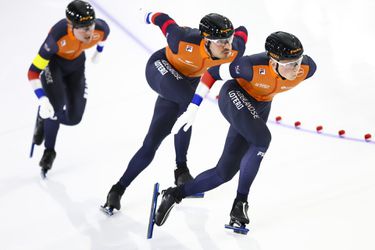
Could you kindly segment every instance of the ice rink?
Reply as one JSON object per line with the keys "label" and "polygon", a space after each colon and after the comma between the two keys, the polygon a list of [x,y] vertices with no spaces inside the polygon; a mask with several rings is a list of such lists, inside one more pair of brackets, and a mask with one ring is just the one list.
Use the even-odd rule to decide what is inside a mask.
{"label": "ice rink", "polygon": [[[9,1],[1,0],[3,11],[0,20],[3,25],[1,44],[2,54],[0,62],[0,208],[0,249],[9,250],[134,250],[202,249],[207,250],[231,249],[252,250],[371,250],[375,249],[374,236],[375,214],[375,142],[364,142],[363,135],[370,132],[375,137],[375,30],[375,2],[371,0],[338,0],[324,1],[288,0],[184,1],[162,0],[155,1],[101,0],[91,1],[98,17],[107,21],[111,29],[100,65],[86,61],[86,74],[89,95],[84,118],[78,126],[71,127],[61,126],[56,146],[57,158],[46,180],[41,180],[38,163],[43,152],[43,147],[36,147],[32,160],[28,157],[37,107],[37,100],[27,79],[27,71],[51,27],[65,15],[65,7],[71,1],[53,0],[33,0]],[[162,144],[152,164],[132,184],[123,195],[121,211],[108,218],[98,209],[104,202],[110,187],[120,178],[132,156],[140,146],[147,131],[157,96],[146,83],[144,72],[150,54],[167,44],[158,26],[143,24],[138,8],[168,13],[181,26],[197,27],[202,16],[212,12],[220,13],[230,18],[235,26],[244,25],[249,31],[246,55],[263,51],[265,38],[271,33],[280,30],[292,33],[299,37],[305,47],[305,53],[314,59],[318,67],[315,75],[292,90],[274,97],[269,126],[273,139],[249,195],[250,231],[248,235],[238,235],[224,228],[236,193],[238,174],[229,182],[207,193],[204,199],[186,199],[173,209],[165,225],[155,228],[153,239],[147,240],[146,235],[153,184],[159,182],[162,189],[173,185],[174,154],[173,137],[169,136]],[[221,153],[228,125],[214,102],[206,100],[201,106],[194,128],[188,159],[188,164],[193,175],[214,167]],[[281,125],[292,125],[296,120],[302,123],[300,130]],[[323,125],[323,134],[314,133],[316,125]],[[284,117],[280,126],[273,122],[276,116]],[[346,130],[346,138],[338,138],[337,131]],[[87,54],[88,60],[94,51],[89,50]]]}

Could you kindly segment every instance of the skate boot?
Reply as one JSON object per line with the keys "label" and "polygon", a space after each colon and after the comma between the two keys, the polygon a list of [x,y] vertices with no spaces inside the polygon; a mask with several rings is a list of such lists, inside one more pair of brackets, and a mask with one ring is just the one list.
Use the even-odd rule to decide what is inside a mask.
{"label": "skate boot", "polygon": [[175,204],[177,203],[177,204],[181,202],[182,198],[178,197],[177,190],[177,188],[171,188],[171,187],[166,190],[162,190],[162,199],[160,205],[157,210],[155,216],[155,224],[159,226],[163,225],[168,217],[170,212]]}
{"label": "skate boot", "polygon": [[225,225],[226,228],[234,230],[235,233],[246,234],[250,230],[246,228],[246,224],[249,224],[249,219],[247,214],[248,208],[248,203],[235,199],[232,209],[230,213],[230,220],[229,225]]}
{"label": "skate boot", "polygon": [[120,183],[116,183],[116,184],[112,186],[107,196],[107,200],[105,204],[102,206],[101,206],[103,211],[109,215],[112,216],[113,214],[113,210],[115,209],[120,210],[121,206],[120,199],[121,201],[122,196],[124,193],[125,189]]}
{"label": "skate boot", "polygon": [[230,211],[230,220],[228,225],[225,225],[225,228],[233,230],[236,233],[243,234],[247,234],[250,230],[246,228],[246,224],[249,224],[249,218],[247,215],[247,211],[249,208],[247,201],[242,201],[235,199],[233,204],[232,211]]}
{"label": "skate boot", "polygon": [[[184,184],[193,180],[194,179],[190,174],[189,170],[185,164],[184,166],[180,167],[179,167],[174,171],[175,179],[175,184],[176,186],[180,186]],[[204,193],[202,191],[201,193],[197,193],[190,196],[187,198],[202,198],[204,197]]]}
{"label": "skate boot", "polygon": [[237,200],[235,200],[231,211],[230,213],[231,221],[233,220],[235,224],[238,224],[239,226],[247,224],[249,224],[249,219],[247,214],[248,210],[248,202],[244,202]]}
{"label": "skate boot", "polygon": [[41,145],[44,139],[44,122],[42,118],[41,118],[38,113],[37,117],[34,130],[33,137],[33,143],[37,145]]}
{"label": "skate boot", "polygon": [[190,181],[194,179],[193,178],[190,174],[189,169],[186,167],[182,167],[175,169],[174,173],[175,177],[175,185],[177,186],[181,186],[179,185],[185,184],[185,183]]}
{"label": "skate boot", "polygon": [[56,156],[56,151],[55,153],[54,149],[45,149],[42,157],[39,163],[39,166],[42,168],[41,171],[42,178],[46,178],[46,175],[48,171],[52,168],[53,163]]}

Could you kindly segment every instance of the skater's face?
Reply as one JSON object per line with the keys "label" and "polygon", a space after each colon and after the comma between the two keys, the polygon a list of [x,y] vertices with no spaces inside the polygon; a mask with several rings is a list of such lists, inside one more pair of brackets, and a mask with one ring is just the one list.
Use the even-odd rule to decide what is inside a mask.
{"label": "skater's face", "polygon": [[81,27],[73,27],[73,33],[76,39],[84,43],[88,43],[92,40],[95,27],[95,23],[91,24],[92,25]]}
{"label": "skater's face", "polygon": [[232,53],[232,46],[233,36],[229,37],[231,38],[223,39],[217,39],[213,40],[204,38],[209,42],[209,46],[211,53],[212,57],[213,57],[221,59],[225,59],[229,57]]}
{"label": "skater's face", "polygon": [[271,65],[274,69],[276,73],[276,68],[278,64],[278,70],[281,76],[282,76],[288,80],[295,80],[299,73],[301,68],[301,64],[303,57],[302,55],[301,57],[296,60],[297,59],[287,60],[282,60],[278,61],[272,58],[270,60]]}

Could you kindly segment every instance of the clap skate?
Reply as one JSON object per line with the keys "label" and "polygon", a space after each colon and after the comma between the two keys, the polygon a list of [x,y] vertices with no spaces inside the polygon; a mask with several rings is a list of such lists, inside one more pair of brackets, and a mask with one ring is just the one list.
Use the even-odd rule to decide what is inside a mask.
{"label": "clap skate", "polygon": [[150,214],[149,219],[149,221],[147,233],[147,239],[151,239],[153,235],[153,230],[155,222],[155,215],[157,204],[159,194],[159,183],[155,183],[152,197]]}
{"label": "clap skate", "polygon": [[39,163],[39,165],[41,168],[41,176],[44,180],[46,177],[46,175],[48,171],[52,168],[53,163],[56,156],[56,151],[55,153],[54,149],[45,149],[42,157]]}
{"label": "clap skate", "polygon": [[[188,168],[186,167],[178,168],[174,171],[175,179],[175,185],[178,186],[182,185],[194,179],[191,175]],[[189,196],[186,198],[202,198],[204,197],[204,193],[202,191],[201,193],[197,193]]]}
{"label": "clap skate", "polygon": [[168,217],[170,212],[174,206],[176,204],[180,203],[182,199],[183,198],[180,198],[176,187],[174,188],[171,187],[167,189],[162,191],[162,198],[161,202],[159,206],[156,211],[157,202],[159,194],[158,189],[159,191],[159,185],[157,182],[154,186],[153,198],[152,201],[150,215],[148,233],[147,237],[149,240],[152,236],[152,233],[154,225],[155,224],[159,226],[162,226],[165,222]]}
{"label": "clap skate", "polygon": [[107,198],[106,202],[102,207],[101,205],[101,210],[105,213],[110,216],[114,215],[113,214],[114,209],[120,210],[121,206],[120,200],[125,190],[125,188],[118,183],[114,185],[113,185],[107,196]]}
{"label": "clap skate", "polygon": [[180,203],[182,199],[177,197],[176,192],[177,188],[173,188],[171,187],[167,189],[162,191],[162,199],[160,204],[155,214],[155,224],[159,226],[162,226],[166,221],[174,205]]}
{"label": "clap skate", "polygon": [[233,207],[230,214],[230,223],[225,225],[225,228],[230,229],[232,229],[235,233],[244,234],[246,235],[248,233],[249,229],[247,229],[245,225],[249,223],[249,219],[247,214],[248,208],[248,203],[237,200],[234,201]]}

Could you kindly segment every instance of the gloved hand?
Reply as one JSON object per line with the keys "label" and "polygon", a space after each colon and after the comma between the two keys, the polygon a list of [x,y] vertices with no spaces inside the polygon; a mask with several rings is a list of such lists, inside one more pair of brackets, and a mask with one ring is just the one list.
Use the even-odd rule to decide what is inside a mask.
{"label": "gloved hand", "polygon": [[48,97],[44,96],[39,99],[39,104],[40,108],[39,110],[39,114],[42,119],[48,119],[48,118],[52,119],[56,119],[54,116],[54,109],[49,100]]}
{"label": "gloved hand", "polygon": [[100,61],[101,57],[101,53],[96,50],[91,58],[91,62],[95,64],[98,64]]}
{"label": "gloved hand", "polygon": [[187,109],[177,120],[174,125],[172,129],[172,133],[175,134],[177,134],[182,126],[185,132],[191,127],[194,122],[199,106],[193,103],[190,103]]}

